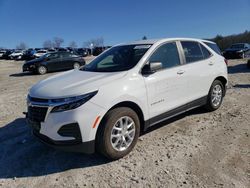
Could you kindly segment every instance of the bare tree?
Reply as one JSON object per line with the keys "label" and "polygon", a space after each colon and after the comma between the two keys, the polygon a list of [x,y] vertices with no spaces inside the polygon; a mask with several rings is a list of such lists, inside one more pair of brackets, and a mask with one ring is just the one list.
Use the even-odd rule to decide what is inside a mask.
{"label": "bare tree", "polygon": [[92,39],[83,43],[83,47],[88,47],[86,48],[95,47],[103,47],[104,45],[104,41],[103,37],[97,37],[99,38]]}
{"label": "bare tree", "polygon": [[19,49],[24,50],[28,48],[27,44],[23,42],[22,42],[16,46],[16,49]]}
{"label": "bare tree", "polygon": [[71,41],[69,44],[69,47],[73,48],[77,48],[77,45],[75,41]]}
{"label": "bare tree", "polygon": [[55,37],[53,41],[53,46],[57,48],[60,48],[62,44],[64,41],[65,40],[59,37]]}
{"label": "bare tree", "polygon": [[45,42],[44,40],[43,47],[46,48],[53,48],[53,44],[51,40],[46,40]]}

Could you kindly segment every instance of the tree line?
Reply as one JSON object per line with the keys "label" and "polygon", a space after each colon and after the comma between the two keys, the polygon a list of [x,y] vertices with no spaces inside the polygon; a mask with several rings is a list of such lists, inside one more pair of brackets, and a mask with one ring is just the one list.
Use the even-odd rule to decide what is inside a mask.
{"label": "tree line", "polygon": [[239,34],[237,34],[226,36],[218,35],[215,37],[211,39],[207,39],[212,41],[216,43],[217,43],[217,44],[222,51],[226,49],[227,48],[229,48],[232,44],[237,43],[250,43],[250,31],[245,30],[247,31],[244,32]]}
{"label": "tree line", "polygon": [[[237,43],[250,43],[250,31],[246,30],[245,32],[238,34],[230,35],[226,36],[218,35],[216,37],[206,40],[214,41],[219,47],[222,51],[231,46],[232,44]],[[94,38],[84,42],[83,43],[82,47],[86,48],[103,47],[104,45],[104,41],[103,37],[97,37],[99,38]],[[64,39],[60,37],[54,37],[53,40],[48,40],[44,41],[43,46],[45,48],[60,48],[64,42]],[[23,50],[28,48],[28,46],[26,43],[22,42],[15,47],[18,49],[23,49]],[[75,41],[71,41],[68,45],[68,47],[75,48],[77,48],[78,47],[76,42]],[[145,36],[143,36],[142,40],[146,40],[148,38]]]}
{"label": "tree line", "polygon": [[[45,40],[42,45],[44,49],[45,48],[58,48],[62,47],[63,43],[64,43],[64,39],[60,37],[54,37],[53,40]],[[82,47],[86,48],[103,47],[104,45],[104,41],[103,37],[97,37],[84,42],[83,43]],[[28,48],[28,45],[24,42],[19,43],[21,44],[16,45],[16,49],[19,49],[24,50]],[[78,47],[77,43],[74,41],[70,41],[67,47],[76,48]]]}

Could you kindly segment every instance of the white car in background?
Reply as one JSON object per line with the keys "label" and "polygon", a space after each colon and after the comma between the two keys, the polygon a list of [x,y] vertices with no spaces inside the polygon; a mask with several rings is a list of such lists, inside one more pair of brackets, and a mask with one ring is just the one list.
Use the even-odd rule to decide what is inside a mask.
{"label": "white car in background", "polygon": [[168,38],[159,40],[145,40],[114,46],[97,57],[90,63],[77,70],[70,71],[56,75],[39,82],[30,89],[27,99],[28,108],[27,121],[32,128],[34,134],[43,142],[56,148],[72,151],[91,153],[97,151],[111,159],[118,159],[128,154],[133,148],[137,142],[140,132],[167,119],[197,107],[204,106],[209,111],[213,111],[219,108],[226,93],[227,79],[227,67],[225,59],[220,54],[219,49],[215,43],[204,40],[184,38]]}
{"label": "white car in background", "polygon": [[15,51],[9,55],[10,59],[20,60],[22,57],[24,53],[25,52],[21,50],[17,50]]}
{"label": "white car in background", "polygon": [[44,55],[49,51],[46,50],[38,50],[34,55],[35,58],[38,58]]}

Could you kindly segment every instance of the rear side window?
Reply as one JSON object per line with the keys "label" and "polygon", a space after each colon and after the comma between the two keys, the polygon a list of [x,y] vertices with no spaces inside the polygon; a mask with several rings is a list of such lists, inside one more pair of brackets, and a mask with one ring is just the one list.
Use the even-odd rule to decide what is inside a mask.
{"label": "rear side window", "polygon": [[168,43],[164,44],[157,49],[152,55],[149,60],[149,62],[161,62],[164,70],[164,68],[169,68],[174,67],[180,65],[180,62],[178,50],[175,42],[171,43]]}
{"label": "rear side window", "polygon": [[205,59],[209,58],[211,55],[211,54],[206,47],[205,47],[201,44],[200,43],[201,50],[202,48],[203,55]]}
{"label": "rear side window", "polygon": [[214,43],[204,42],[207,46],[208,46],[214,51],[218,54],[221,55],[221,52],[218,46],[216,46],[218,45]]}
{"label": "rear side window", "polygon": [[190,63],[202,60],[203,59],[203,54],[200,47],[199,43],[191,41],[182,41],[181,44],[183,48],[186,61],[186,63]]}

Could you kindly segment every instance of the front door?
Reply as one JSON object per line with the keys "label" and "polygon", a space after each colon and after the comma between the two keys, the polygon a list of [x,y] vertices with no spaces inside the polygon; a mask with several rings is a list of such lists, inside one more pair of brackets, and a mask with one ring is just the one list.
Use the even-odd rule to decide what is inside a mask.
{"label": "front door", "polygon": [[185,77],[185,70],[184,66],[182,66],[176,42],[170,42],[164,44],[157,48],[155,52],[150,56],[148,63],[157,62],[162,62],[162,69],[155,72],[155,73],[148,75],[144,75],[144,79],[147,90],[148,102],[150,117],[157,121],[157,119],[163,119],[167,112],[181,106],[188,102],[185,94],[187,89],[186,84],[187,86],[187,81]]}

